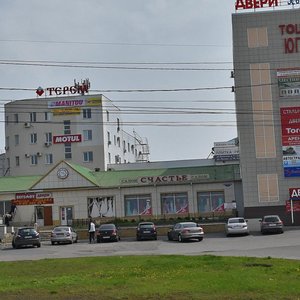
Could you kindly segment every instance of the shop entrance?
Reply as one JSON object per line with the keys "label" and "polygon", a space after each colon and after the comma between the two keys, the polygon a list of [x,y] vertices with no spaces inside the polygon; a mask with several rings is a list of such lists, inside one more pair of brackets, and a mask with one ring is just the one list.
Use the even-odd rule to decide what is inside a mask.
{"label": "shop entrance", "polygon": [[73,215],[73,207],[61,207],[60,210],[61,225],[67,225],[71,226],[72,225]]}
{"label": "shop entrance", "polygon": [[35,218],[36,222],[39,227],[44,226],[49,226],[53,225],[52,214],[52,207],[50,206],[36,206],[35,209]]}

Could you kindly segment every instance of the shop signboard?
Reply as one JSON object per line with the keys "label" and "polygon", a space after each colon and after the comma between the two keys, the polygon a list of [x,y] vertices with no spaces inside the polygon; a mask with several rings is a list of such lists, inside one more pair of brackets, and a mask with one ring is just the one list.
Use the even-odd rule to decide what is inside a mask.
{"label": "shop signboard", "polygon": [[16,193],[15,196],[15,200],[14,198],[11,202],[12,204],[17,206],[22,205],[34,205],[53,204],[54,202],[54,200],[51,193],[40,193],[30,192],[28,193]]}
{"label": "shop signboard", "polygon": [[300,96],[300,68],[294,69],[290,68],[292,69],[281,69],[277,70],[277,78],[279,90],[279,96],[282,97],[295,97]]}
{"label": "shop signboard", "polygon": [[216,142],[215,141],[213,151],[214,149],[214,157],[215,161],[235,161],[239,160],[239,152],[238,139],[232,139],[232,140],[224,142]]}
{"label": "shop signboard", "polygon": [[82,137],[81,134],[76,134],[72,135],[65,135],[53,136],[53,142],[54,144],[69,143],[81,142],[82,141]]}
{"label": "shop signboard", "polygon": [[292,211],[292,206],[293,208],[293,212],[300,212],[300,200],[293,200],[291,204],[291,200],[287,200],[286,203],[286,212],[288,213]]}
{"label": "shop signboard", "polygon": [[300,177],[300,107],[282,107],[280,110],[281,120],[282,142],[283,159],[284,175],[286,177]]}
{"label": "shop signboard", "polygon": [[296,6],[300,4],[300,0],[236,0],[235,3],[235,9],[238,10],[247,10],[251,9],[253,10],[267,8],[273,8],[284,6],[290,6],[294,8],[294,6]]}

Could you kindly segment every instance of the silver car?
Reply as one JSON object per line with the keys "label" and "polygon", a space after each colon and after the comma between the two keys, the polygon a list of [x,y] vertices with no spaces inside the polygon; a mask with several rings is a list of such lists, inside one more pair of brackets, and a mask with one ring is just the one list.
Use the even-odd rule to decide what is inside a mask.
{"label": "silver car", "polygon": [[77,243],[78,239],[78,236],[76,232],[72,227],[68,226],[58,226],[54,228],[51,233],[51,243],[53,246],[56,242],[58,244],[61,243]]}
{"label": "silver car", "polygon": [[236,217],[232,218],[229,218],[226,224],[225,225],[225,231],[227,236],[234,235],[240,235],[238,234],[248,235],[249,233],[248,225],[246,220],[242,217]]}
{"label": "silver car", "polygon": [[279,216],[277,215],[265,215],[261,221],[260,219],[261,225],[261,232],[262,234],[269,233],[283,233],[283,223]]}
{"label": "silver car", "polygon": [[186,240],[197,239],[195,240],[201,241],[203,240],[204,234],[203,228],[198,224],[194,222],[181,222],[176,224],[169,230],[167,234],[168,238],[169,241],[176,240],[182,242]]}

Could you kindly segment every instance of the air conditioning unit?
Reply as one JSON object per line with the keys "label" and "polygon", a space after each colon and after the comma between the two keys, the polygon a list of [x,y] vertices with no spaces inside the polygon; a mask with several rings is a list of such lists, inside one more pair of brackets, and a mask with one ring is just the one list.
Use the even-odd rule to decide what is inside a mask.
{"label": "air conditioning unit", "polygon": [[47,147],[48,147],[53,143],[49,142],[46,142],[43,144]]}
{"label": "air conditioning unit", "polygon": [[108,145],[111,145],[111,141],[108,141]]}
{"label": "air conditioning unit", "polygon": [[41,152],[37,152],[37,156],[40,157],[42,156],[42,153]]}
{"label": "air conditioning unit", "polygon": [[24,127],[26,128],[30,128],[31,127],[31,123],[30,122],[26,122],[25,124],[24,122]]}
{"label": "air conditioning unit", "polygon": [[122,151],[125,153],[128,151],[125,149]]}
{"label": "air conditioning unit", "polygon": [[5,146],[5,150],[9,150],[9,146]]}
{"label": "air conditioning unit", "polygon": [[28,158],[30,157],[30,154],[25,154],[25,157]]}

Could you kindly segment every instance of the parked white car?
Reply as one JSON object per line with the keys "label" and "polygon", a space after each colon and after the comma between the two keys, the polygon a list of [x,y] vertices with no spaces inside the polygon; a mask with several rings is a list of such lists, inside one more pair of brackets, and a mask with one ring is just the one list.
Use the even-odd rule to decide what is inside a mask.
{"label": "parked white car", "polygon": [[72,227],[68,226],[58,226],[54,228],[51,233],[51,243],[53,246],[56,242],[58,244],[61,243],[77,243],[78,239],[78,236],[76,232]]}
{"label": "parked white car", "polygon": [[246,220],[242,217],[235,217],[233,218],[229,218],[225,226],[225,231],[227,236],[234,235],[248,235],[249,233],[248,225]]}

